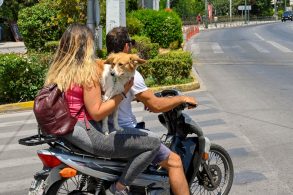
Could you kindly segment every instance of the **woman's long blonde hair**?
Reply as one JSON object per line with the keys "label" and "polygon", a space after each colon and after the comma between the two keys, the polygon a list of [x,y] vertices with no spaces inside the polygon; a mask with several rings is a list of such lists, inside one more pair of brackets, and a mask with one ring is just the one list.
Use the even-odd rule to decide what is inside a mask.
{"label": "woman's long blonde hair", "polygon": [[94,47],[94,39],[93,34],[89,28],[84,25],[80,24],[71,24],[68,28],[64,33],[61,38],[59,46],[55,54],[54,59],[48,71],[47,76],[45,81],[45,85],[56,83],[61,91],[65,91],[69,89],[72,85],[77,85],[81,86],[90,87],[98,83],[98,78],[95,60]]}

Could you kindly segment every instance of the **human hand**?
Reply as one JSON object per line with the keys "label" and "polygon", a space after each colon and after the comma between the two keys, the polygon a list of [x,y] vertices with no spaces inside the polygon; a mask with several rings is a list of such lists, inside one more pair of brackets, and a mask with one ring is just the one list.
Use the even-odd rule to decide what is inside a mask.
{"label": "human hand", "polygon": [[184,101],[184,102],[188,104],[188,109],[195,108],[196,107],[198,103],[196,99],[194,97],[184,96],[183,95]]}
{"label": "human hand", "polygon": [[134,77],[132,77],[124,86],[124,94],[127,94],[129,90],[130,90],[133,85],[134,81]]}

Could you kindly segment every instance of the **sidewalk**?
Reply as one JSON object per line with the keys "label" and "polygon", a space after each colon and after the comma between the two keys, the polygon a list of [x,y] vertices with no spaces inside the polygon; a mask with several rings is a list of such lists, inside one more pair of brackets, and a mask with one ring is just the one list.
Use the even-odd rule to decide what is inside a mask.
{"label": "sidewalk", "polygon": [[245,21],[237,21],[235,22],[223,22],[219,23],[213,22],[215,23],[208,24],[208,28],[205,28],[203,24],[199,26],[200,31],[202,31],[212,29],[228,28],[244,26],[256,25],[270,23],[279,22],[277,21],[248,21],[246,25],[244,22]]}
{"label": "sidewalk", "polygon": [[26,48],[24,44],[24,42],[0,42],[0,54],[3,53],[1,54],[8,53],[26,53]]}

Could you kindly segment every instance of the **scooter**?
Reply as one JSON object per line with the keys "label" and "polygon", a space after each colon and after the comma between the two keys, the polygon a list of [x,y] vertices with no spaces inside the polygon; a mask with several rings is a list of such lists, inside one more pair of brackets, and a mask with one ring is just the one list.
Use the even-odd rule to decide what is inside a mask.
{"label": "scooter", "polygon": [[[104,195],[109,186],[118,179],[127,162],[120,159],[107,159],[95,156],[72,145],[59,138],[42,134],[40,130],[38,134],[18,140],[21,145],[31,146],[43,144],[47,144],[51,147],[47,149],[36,151],[43,164],[43,169],[34,175],[34,179],[29,189],[28,195],[54,195],[58,194],[79,195],[89,194]],[[222,147],[216,144],[211,143],[209,139],[205,137],[201,128],[186,114],[182,112],[186,108],[196,106],[185,103],[167,112],[158,115],[160,123],[167,129],[167,133],[161,137],[162,142],[181,157],[183,164],[185,173],[190,189],[190,194],[194,195],[201,194],[206,194],[227,195],[232,187],[234,173],[232,161],[226,150]],[[134,195],[168,195],[173,194],[170,188],[167,171],[160,167],[151,164],[143,173],[139,174],[130,187],[130,192]],[[161,97],[181,95],[178,90],[165,90],[155,94]]]}

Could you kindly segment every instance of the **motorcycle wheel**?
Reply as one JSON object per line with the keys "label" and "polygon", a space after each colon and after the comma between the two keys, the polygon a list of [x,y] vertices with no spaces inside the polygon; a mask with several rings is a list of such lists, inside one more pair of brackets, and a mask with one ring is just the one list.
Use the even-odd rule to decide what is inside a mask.
{"label": "motorcycle wheel", "polygon": [[[46,195],[62,195],[66,194],[71,195],[90,195],[95,194],[95,188],[92,188],[92,190],[88,190],[89,188],[88,184],[89,185],[88,181],[87,176],[79,174],[73,177],[57,181],[51,186]],[[103,190],[98,194],[101,195],[105,195],[104,190]],[[82,184],[82,188],[81,186]]]}
{"label": "motorcycle wheel", "polygon": [[190,191],[192,195],[199,195],[203,194],[212,195],[228,195],[229,192],[232,186],[234,175],[234,171],[232,161],[230,156],[224,148],[216,144],[212,144],[210,150],[209,156],[209,160],[206,162],[209,169],[212,175],[214,180],[215,186],[211,185],[211,183],[205,171],[199,171],[197,176],[194,180],[190,186]]}

